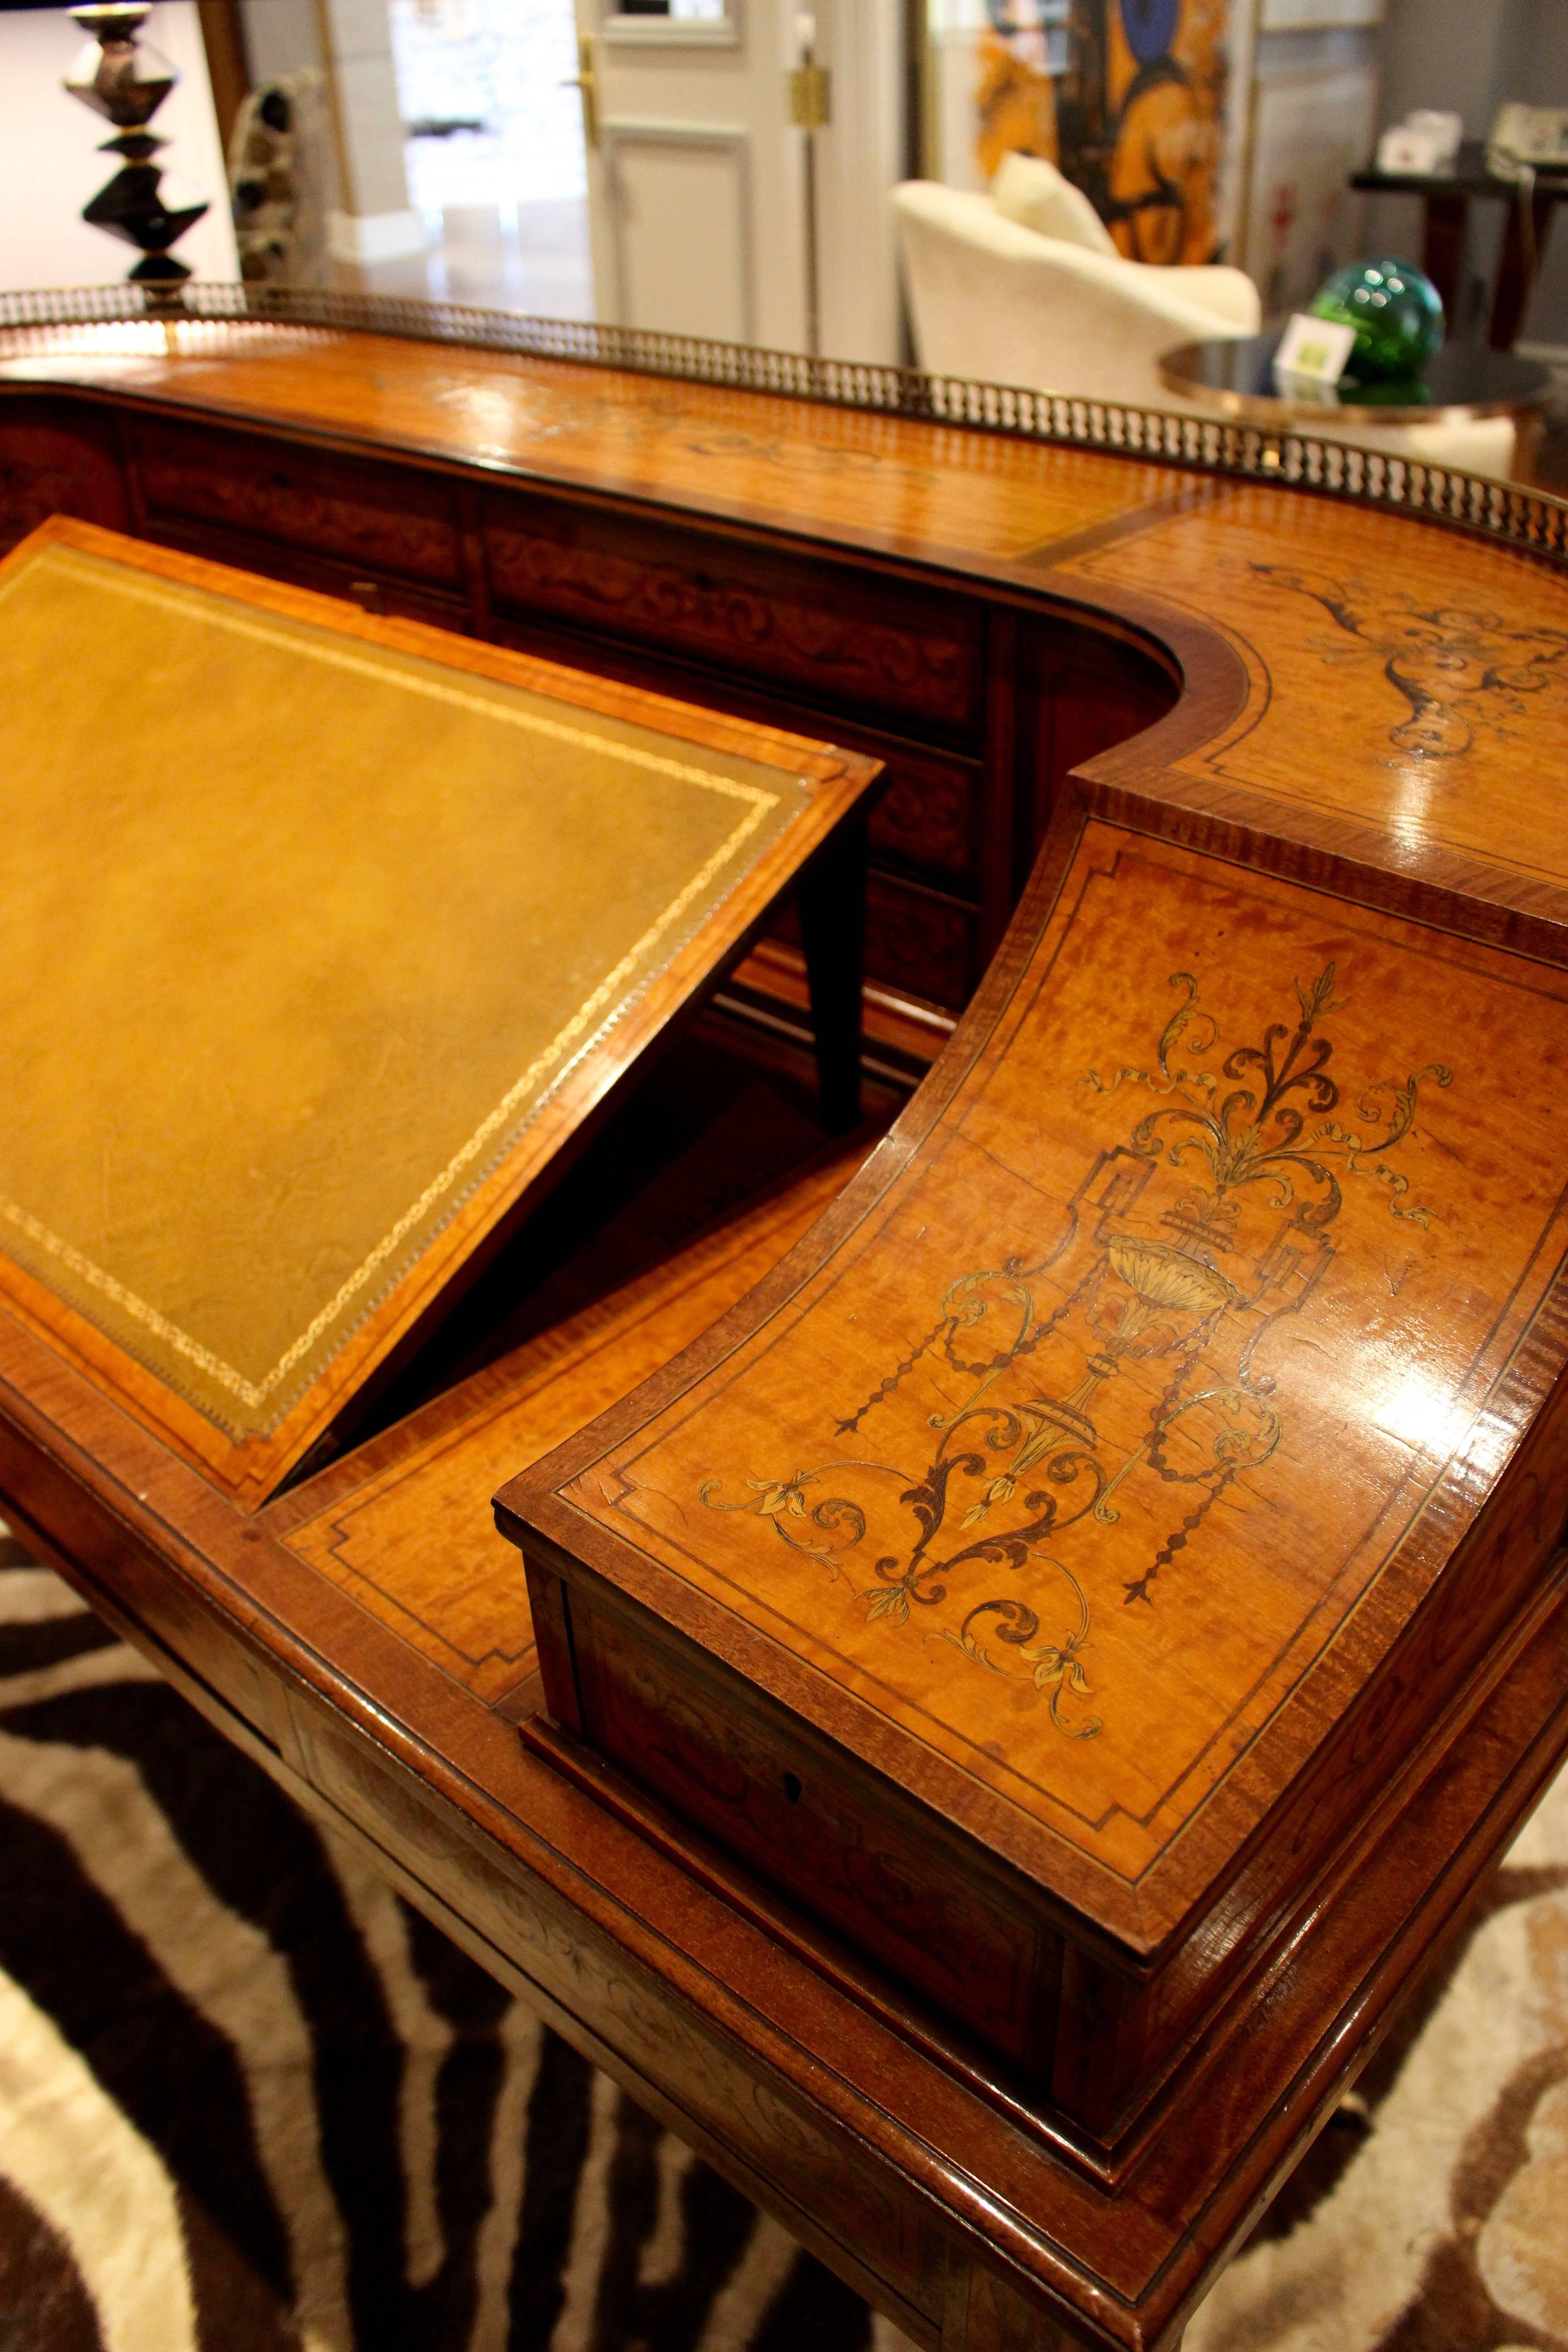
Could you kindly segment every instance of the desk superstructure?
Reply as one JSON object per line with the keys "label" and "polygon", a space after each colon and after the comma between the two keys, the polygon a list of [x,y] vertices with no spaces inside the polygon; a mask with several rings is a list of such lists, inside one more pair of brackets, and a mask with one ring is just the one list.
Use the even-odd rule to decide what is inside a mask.
{"label": "desk superstructure", "polygon": [[[351,1827],[414,1897],[925,2344],[973,2349],[1166,2342],[1357,2063],[1568,1745],[1568,1608],[1557,1584],[1561,1002],[1568,963],[1568,852],[1558,783],[1568,745],[1568,594],[1560,508],[1491,486],[1379,476],[1366,499],[1292,490],[1302,451],[1252,436],[1241,464],[1159,462],[1053,439],[509,352],[260,320],[15,330],[0,360],[0,467],[14,534],[54,509],[700,699],[884,760],[891,781],[872,821],[868,1012],[874,1061],[931,1052],[991,964],[974,1007],[884,1151],[751,1307],[721,1321],[852,1172],[832,1165],[259,1507],[245,1508],[114,1405],[25,1321],[0,1320],[0,1493],[90,1596],[309,1805]],[[1016,1348],[986,1394],[1015,1419],[1037,1391],[1091,1418],[1115,1358],[1131,1420],[1107,1443],[1093,1537],[1128,1597],[1115,1622],[1069,1530],[1060,1563],[1092,1599],[1091,1626],[952,1617],[954,1714],[933,1734],[921,1798],[991,1846],[1008,1772],[1030,1765],[1027,1836],[1077,1844],[1079,1880],[1049,1896],[1149,1950],[1180,1928],[1223,1853],[1279,1895],[1244,2008],[1206,2011],[1173,2108],[1102,2000],[1101,2067],[1072,2082],[1073,2048],[984,2030],[716,1829],[673,1783],[648,1787],[601,1742],[573,1761],[519,1741],[542,1699],[519,1562],[487,1526],[489,1495],[713,1327],[736,1345],[851,1234],[908,1227],[835,1301],[840,1382],[772,1381],[763,1349],[731,1420],[660,1424],[655,1549],[690,1541],[713,1576],[756,1573],[847,1420],[890,1438],[956,1408],[922,1339],[969,1277],[959,1345],[1026,1307],[1061,1360],[1037,1383]],[[1342,1695],[1374,1694],[1337,1764],[1320,1680],[1268,1756],[1276,1785],[1303,1790],[1295,1874],[1248,1840],[1268,1811],[1202,1761],[1202,1726],[1163,1713],[1159,1757],[1130,1747],[1141,1624],[1182,1641],[1224,1545],[1255,1543],[1276,1615],[1224,1637],[1202,1680],[1211,1714],[1259,1707],[1331,1603]],[[1354,1581],[1357,1496],[1313,1493],[1311,1452],[1333,1442],[1309,1362],[1356,1301],[1360,1345],[1380,1281],[1388,1356],[1431,1376],[1390,1396],[1351,1466],[1376,1486],[1401,1446],[1418,1473],[1433,1412],[1484,1397],[1491,1453],[1423,1489],[1430,1544],[1397,1596]],[[1300,1097],[1319,1133],[1291,1223],[1279,1183],[1246,1192],[1236,1231],[1146,1127],[1176,1097],[1239,1150],[1248,1079],[1291,1053],[1314,1081],[1328,1041],[1343,1098]],[[1234,1364],[1234,1406],[1205,1377],[1201,1445],[1226,1475],[1189,1547],[1171,1543],[1163,1472],[1198,1473],[1188,1435],[1133,1426],[1163,1392],[1155,1340],[1190,1370],[1248,1343],[1260,1315],[1289,1343],[1269,1397]],[[794,1711],[831,1637],[868,1677],[894,1654],[911,1565],[878,1527],[879,1565],[797,1610]],[[1412,1684],[1372,1670],[1424,1623],[1430,1705],[1411,1715],[1397,1787],[1369,1806],[1363,1768]],[[984,1802],[952,1800],[952,1750],[989,1676],[1010,1707]],[[736,1010],[786,1021],[798,962],[787,926],[742,969]],[[1011,1533],[1027,1496],[998,1457],[967,1541]],[[1031,1184],[1055,1223],[1030,1260],[1007,1240]],[[1268,1568],[1267,1523],[1294,1495],[1312,1525]],[[1040,1489],[1065,1499],[1085,1454],[1043,1444]],[[1018,1092],[1007,1038],[1034,1022],[1043,1082]],[[1288,1266],[1252,1213],[1264,1195],[1294,1235]],[[1070,1831],[1076,1755],[1104,1802]],[[787,1679],[736,1638],[724,1669]],[[1188,2029],[1175,1984],[1159,2066]],[[1005,1681],[1031,1646],[1028,1715]],[[1423,1618],[1417,1568],[1454,1605]],[[1142,1885],[1142,1925],[1105,1890]],[[813,1732],[853,1748],[845,1709]]]}

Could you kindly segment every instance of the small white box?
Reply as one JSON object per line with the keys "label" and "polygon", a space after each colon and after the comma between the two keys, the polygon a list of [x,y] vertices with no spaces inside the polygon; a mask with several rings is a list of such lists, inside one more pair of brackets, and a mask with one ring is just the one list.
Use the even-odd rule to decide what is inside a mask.
{"label": "small white box", "polygon": [[1454,156],[1444,133],[1406,123],[1390,128],[1383,133],[1377,144],[1377,167],[1382,173],[1427,175],[1449,169]]}
{"label": "small white box", "polygon": [[1457,158],[1464,133],[1463,117],[1458,112],[1438,110],[1418,109],[1410,112],[1405,119],[1405,127],[1424,136],[1429,136],[1438,143],[1438,169],[1447,169]]}
{"label": "small white box", "polygon": [[1315,398],[1331,405],[1337,398],[1334,390],[1353,349],[1357,334],[1353,326],[1298,313],[1291,317],[1275,353],[1273,368],[1277,390],[1287,398]]}

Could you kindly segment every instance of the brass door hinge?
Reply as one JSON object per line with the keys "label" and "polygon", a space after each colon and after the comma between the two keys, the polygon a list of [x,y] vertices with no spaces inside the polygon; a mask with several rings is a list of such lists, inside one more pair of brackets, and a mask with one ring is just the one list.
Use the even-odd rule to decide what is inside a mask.
{"label": "brass door hinge", "polygon": [[829,68],[814,64],[805,64],[792,70],[788,76],[790,119],[794,126],[811,131],[829,126],[831,117],[831,79]]}

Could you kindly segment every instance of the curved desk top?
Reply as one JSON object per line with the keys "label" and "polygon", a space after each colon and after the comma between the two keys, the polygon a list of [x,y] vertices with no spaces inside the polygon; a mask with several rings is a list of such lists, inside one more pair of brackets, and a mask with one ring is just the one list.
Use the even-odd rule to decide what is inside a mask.
{"label": "curved desk top", "polygon": [[497,477],[555,483],[912,565],[1087,609],[1162,644],[1182,667],[1186,692],[1175,711],[1100,772],[1110,780],[1360,870],[1357,891],[1403,911],[1452,919],[1454,896],[1472,902],[1463,928],[1552,955],[1568,910],[1568,849],[1557,785],[1568,750],[1568,578],[1528,549],[1485,543],[1423,517],[1103,452],[496,352],[262,323],[13,330],[0,336],[0,386],[58,386],[176,407],[349,446],[414,454]]}
{"label": "curved desk top", "polygon": [[[1310,1890],[1292,1939],[1207,2050],[1181,2103],[1105,2161],[1008,2088],[932,2054],[904,2014],[658,1829],[614,1811],[519,1745],[515,1726],[538,1701],[519,1679],[516,1580],[454,1580],[444,1654],[373,1591],[350,1518],[349,1480],[410,1483],[387,1435],[248,1517],[90,1389],[30,1330],[0,1318],[0,1487],[99,1603],[313,1807],[350,1824],[416,1897],[929,2347],[956,2352],[1168,2344],[1561,1757],[1568,1607],[1544,1588],[1469,1718],[1410,1765],[1411,1800]],[[1568,966],[1568,852],[1557,807],[1567,735],[1568,581],[1550,556],[1423,518],[1182,464],[543,358],[257,322],[23,329],[0,335],[0,399],[203,420],[450,474],[462,486],[563,487],[580,503],[691,520],[704,540],[758,541],[982,597],[998,613],[1048,612],[1163,650],[1184,689],[1166,719],[1079,771],[1096,820],[1134,825],[1152,809],[1174,859],[1193,849],[1466,937],[1461,961],[1510,950]],[[733,1297],[694,1265],[689,1319],[661,1325],[647,1359],[662,1361]],[[625,1390],[625,1364],[582,1370],[576,1419]],[[458,1405],[443,1397],[419,1417],[432,1458],[453,1439]],[[1454,483],[1455,510],[1502,512],[1510,494]],[[1561,541],[1561,510],[1521,499],[1522,523]],[[780,1225],[744,1261],[749,1283],[795,1235]],[[496,1442],[521,1467],[521,1410]]]}

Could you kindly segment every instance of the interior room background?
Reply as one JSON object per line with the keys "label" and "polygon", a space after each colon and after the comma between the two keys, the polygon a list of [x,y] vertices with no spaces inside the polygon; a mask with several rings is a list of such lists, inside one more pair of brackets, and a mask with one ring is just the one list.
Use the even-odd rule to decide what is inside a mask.
{"label": "interior room background", "polygon": [[[1419,105],[1458,111],[1469,137],[1483,137],[1504,100],[1568,103],[1568,10],[1549,0],[825,0],[810,19],[816,56],[831,72],[831,122],[815,134],[822,349],[841,356],[891,360],[906,352],[888,207],[889,189],[907,175],[981,188],[1010,148],[1047,156],[1089,194],[1124,254],[1151,262],[1237,261],[1256,280],[1269,319],[1303,306],[1331,267],[1375,247],[1419,257],[1418,200],[1357,197],[1347,184],[1383,129]],[[806,343],[805,136],[789,120],[787,74],[801,59],[802,14],[791,0],[677,0],[621,9],[605,0],[236,0],[230,16],[252,84],[317,76],[321,235],[301,241],[292,275],[796,348]],[[60,9],[8,3],[0,12],[0,59],[12,127],[0,159],[0,278],[5,286],[103,283],[118,276],[116,248],[79,217],[97,180],[92,121],[58,87],[79,37]],[[213,203],[184,248],[201,277],[237,275],[224,151],[235,131],[232,68],[208,71],[214,11],[190,0],[158,0],[146,30],[182,75],[160,121],[177,177]],[[1549,247],[1520,350],[1568,364],[1568,244]],[[1501,230],[1500,207],[1473,206],[1460,332],[1480,316]],[[586,112],[577,73],[586,39],[596,83]]]}

